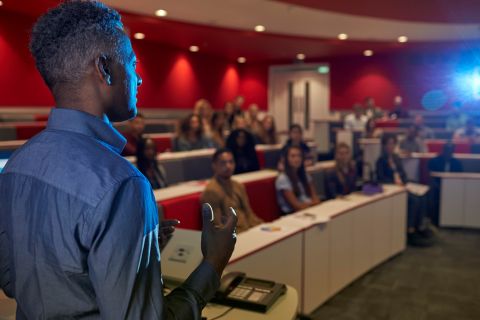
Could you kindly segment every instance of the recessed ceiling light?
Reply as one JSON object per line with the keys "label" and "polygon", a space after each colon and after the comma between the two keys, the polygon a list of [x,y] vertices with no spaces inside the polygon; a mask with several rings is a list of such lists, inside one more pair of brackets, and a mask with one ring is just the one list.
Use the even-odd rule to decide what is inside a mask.
{"label": "recessed ceiling light", "polygon": [[366,50],[363,52],[364,56],[371,56],[375,53],[371,50]]}
{"label": "recessed ceiling light", "polygon": [[0,0],[0,6],[4,5],[3,4],[2,0],[1,2]]}
{"label": "recessed ceiling light", "polygon": [[246,62],[246,58],[244,57],[239,57],[237,60],[238,63],[245,63]]}
{"label": "recessed ceiling light", "polygon": [[296,56],[297,59],[300,60],[304,60],[306,56],[304,56],[306,55],[302,53],[298,53]]}
{"label": "recessed ceiling light", "polygon": [[342,33],[338,35],[338,39],[343,40],[344,40],[348,39],[348,35],[344,33]]}
{"label": "recessed ceiling light", "polygon": [[155,15],[159,17],[163,17],[167,16],[167,11],[162,9],[157,10],[155,11]]}
{"label": "recessed ceiling light", "polygon": [[257,32],[264,32],[266,30],[265,26],[261,25],[256,25],[258,26],[255,26],[254,30]]}
{"label": "recessed ceiling light", "polygon": [[408,41],[408,37],[406,36],[402,36],[398,37],[398,42],[403,43],[407,42]]}
{"label": "recessed ceiling light", "polygon": [[189,50],[192,52],[197,52],[199,51],[199,47],[195,45],[193,45],[189,47]]}
{"label": "recessed ceiling light", "polygon": [[135,33],[134,36],[135,39],[141,40],[145,38],[145,34],[143,33]]}

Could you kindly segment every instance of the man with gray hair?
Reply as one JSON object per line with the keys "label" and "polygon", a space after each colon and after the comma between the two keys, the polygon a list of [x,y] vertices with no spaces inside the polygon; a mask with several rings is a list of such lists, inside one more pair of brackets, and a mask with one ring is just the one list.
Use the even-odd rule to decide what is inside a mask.
{"label": "man with gray hair", "polygon": [[33,28],[30,47],[38,69],[54,97],[57,106],[51,111],[46,130],[31,139],[11,157],[0,176],[0,288],[17,302],[17,319],[200,319],[201,310],[219,286],[219,278],[234,249],[236,217],[231,212],[221,226],[213,226],[211,208],[204,204],[202,242],[203,261],[183,284],[164,298],[160,267],[159,234],[170,235],[177,221],[165,221],[159,224],[155,199],[147,179],[120,155],[126,141],[112,126],[110,121],[124,121],[135,117],[137,87],[143,82],[135,70],[136,58],[117,12],[96,1],[75,0],[63,3],[40,18]]}

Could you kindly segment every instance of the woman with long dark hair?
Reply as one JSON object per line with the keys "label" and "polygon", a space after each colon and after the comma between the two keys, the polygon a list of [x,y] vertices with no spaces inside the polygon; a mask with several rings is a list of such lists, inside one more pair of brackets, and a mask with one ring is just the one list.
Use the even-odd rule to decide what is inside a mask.
{"label": "woman with long dark hair", "polygon": [[216,148],[224,148],[225,146],[225,135],[224,135],[226,119],[224,112],[220,111],[215,111],[217,112],[214,112],[211,118],[211,124],[212,140]]}
{"label": "woman with long dark hair", "polygon": [[255,171],[259,170],[260,168],[255,148],[255,139],[251,133],[244,129],[236,129],[231,133],[227,139],[226,143],[226,147],[231,150],[234,156],[235,162],[235,169],[234,173],[236,174],[248,172]]}
{"label": "woman with long dark hair", "polygon": [[198,149],[213,148],[213,142],[209,138],[204,135],[202,123],[199,117],[195,114],[191,114],[180,121],[176,138],[174,140],[174,145],[173,147],[174,151],[189,151]]}
{"label": "woman with long dark hair", "polygon": [[[382,154],[376,163],[376,169],[378,181],[382,183],[393,184],[404,186],[407,184],[408,180],[402,161],[395,151],[398,142],[396,135],[384,135],[382,138]],[[426,224],[425,218],[427,209],[427,195],[421,196],[408,192],[408,206],[407,229],[407,240],[410,245],[419,246],[427,246],[433,244],[431,239],[433,234],[429,229]]]}
{"label": "woman with long dark hair", "polygon": [[262,144],[273,145],[278,143],[278,139],[274,120],[273,116],[269,115],[266,115],[263,119],[261,123],[262,124],[261,129],[260,140]]}
{"label": "woman with long dark hair", "polygon": [[164,168],[158,162],[156,158],[157,151],[155,143],[152,139],[149,138],[140,140],[137,146],[137,151],[136,155],[137,159],[137,167],[142,174],[148,179],[153,189],[158,189],[167,187],[168,185]]}
{"label": "woman with long dark hair", "polygon": [[278,175],[275,183],[277,194],[277,200],[283,214],[288,214],[311,206],[320,203],[310,176],[306,172],[304,164],[304,153],[300,146],[287,146],[281,160],[283,163],[282,167],[285,169]]}

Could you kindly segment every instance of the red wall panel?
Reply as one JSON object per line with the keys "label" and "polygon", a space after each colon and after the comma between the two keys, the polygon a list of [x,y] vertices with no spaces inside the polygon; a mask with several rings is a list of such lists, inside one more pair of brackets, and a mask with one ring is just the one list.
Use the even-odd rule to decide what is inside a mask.
{"label": "red wall panel", "polygon": [[[224,103],[239,94],[245,95],[247,107],[249,103],[258,103],[264,110],[267,106],[267,90],[268,68],[265,64],[259,70],[254,66],[240,66],[235,62],[225,60],[221,58],[197,53],[192,53],[150,42],[133,40],[133,45],[139,61],[138,72],[144,80],[138,94],[138,107],[143,108],[192,108],[196,100],[200,98],[207,98],[215,108],[223,108]],[[35,20],[15,13],[0,12],[0,106],[51,106],[54,102],[52,96],[35,68],[34,61],[28,50],[29,32]]]}
{"label": "red wall panel", "polygon": [[[471,98],[471,82],[468,78],[479,59],[473,50],[469,50],[468,45],[452,48],[446,48],[441,52],[421,52],[407,51],[381,56],[364,57],[360,55],[317,60],[330,63],[331,110],[350,109],[354,103],[363,101],[366,96],[374,97],[378,105],[387,109],[392,107],[394,95],[403,95],[405,105],[414,109],[421,109],[421,100],[425,93],[431,90],[441,90],[446,95],[446,106],[478,107],[478,101]],[[134,40],[133,45],[139,60],[138,72],[144,80],[138,96],[140,108],[192,108],[195,101],[202,97],[208,99],[215,108],[222,108],[225,101],[233,99],[238,93],[245,96],[245,109],[251,103],[257,103],[261,109],[267,109],[268,97],[268,63],[254,63],[250,62],[240,65],[235,62],[199,53],[192,53],[145,40],[141,41]],[[33,59],[28,52],[29,31],[34,19],[14,13],[0,12],[0,106],[50,106],[54,103],[50,93],[35,68]]]}

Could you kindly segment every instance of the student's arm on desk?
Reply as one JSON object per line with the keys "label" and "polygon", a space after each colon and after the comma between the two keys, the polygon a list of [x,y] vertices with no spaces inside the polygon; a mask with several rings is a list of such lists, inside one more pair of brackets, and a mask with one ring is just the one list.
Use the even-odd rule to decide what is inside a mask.
{"label": "student's arm on desk", "polygon": [[173,292],[167,297],[163,297],[160,267],[160,254],[158,240],[158,220],[156,203],[148,181],[143,177],[132,177],[120,183],[104,196],[99,205],[85,218],[84,229],[78,232],[88,251],[88,276],[97,301],[101,317],[107,319],[200,319],[200,313],[207,300],[211,298],[219,284],[219,275],[210,262],[202,262],[182,286]]}
{"label": "student's arm on desk", "polygon": [[310,207],[311,204],[309,203],[303,203],[299,201],[297,197],[292,190],[282,190],[283,195],[291,207],[296,211]]}
{"label": "student's arm on desk", "polygon": [[321,202],[319,198],[318,197],[316,190],[314,186],[313,181],[310,181],[309,183],[309,187],[313,205],[318,204]]}

